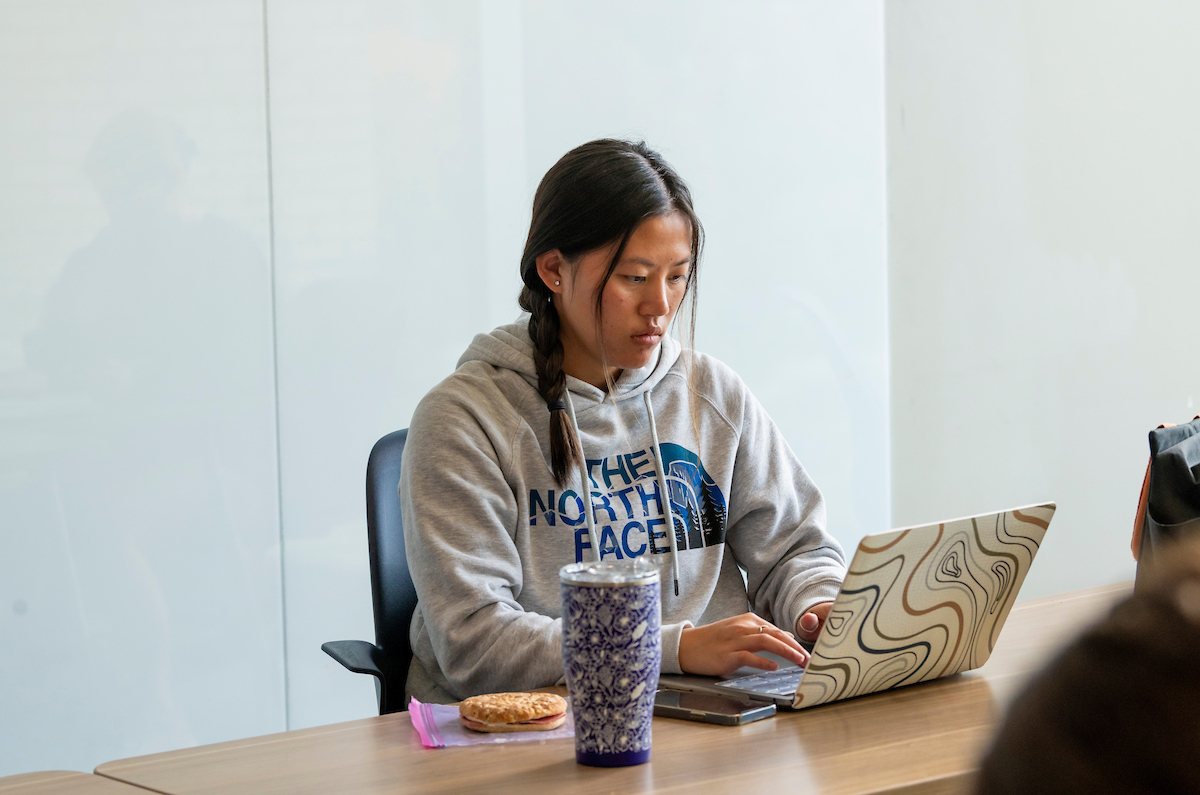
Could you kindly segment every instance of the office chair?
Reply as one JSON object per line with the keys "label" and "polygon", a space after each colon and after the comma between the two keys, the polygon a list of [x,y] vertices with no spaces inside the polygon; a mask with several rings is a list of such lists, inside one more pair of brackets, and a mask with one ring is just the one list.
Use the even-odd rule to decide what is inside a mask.
{"label": "office chair", "polygon": [[361,640],[330,641],[320,647],[350,671],[375,676],[380,715],[407,710],[406,678],[412,654],[409,638],[410,623],[417,604],[417,595],[407,566],[400,502],[397,489],[401,470],[401,458],[407,435],[407,428],[384,435],[372,448],[367,465],[366,488],[367,526],[376,643],[372,644]]}

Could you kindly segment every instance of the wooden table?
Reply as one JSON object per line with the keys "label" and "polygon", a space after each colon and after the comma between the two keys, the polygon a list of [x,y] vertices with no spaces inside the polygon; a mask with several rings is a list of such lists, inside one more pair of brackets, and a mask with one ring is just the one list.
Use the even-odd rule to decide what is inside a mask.
{"label": "wooden table", "polygon": [[139,795],[146,795],[146,790],[96,775],[71,771],[49,771],[29,773],[0,778],[0,795]]}
{"label": "wooden table", "polygon": [[1066,640],[1132,590],[1129,582],[1020,603],[1014,608],[990,661],[982,669],[938,681],[796,712],[781,712],[774,718],[740,727],[725,727],[655,718],[652,762],[637,767],[602,769],[575,764],[572,739],[436,749],[422,749],[407,712],[106,763],[95,769],[98,774],[174,795],[212,793],[378,793],[491,791],[588,793],[760,791],[777,785],[791,791],[830,793],[954,793],[967,791],[975,765],[1004,708],[1023,680]]}

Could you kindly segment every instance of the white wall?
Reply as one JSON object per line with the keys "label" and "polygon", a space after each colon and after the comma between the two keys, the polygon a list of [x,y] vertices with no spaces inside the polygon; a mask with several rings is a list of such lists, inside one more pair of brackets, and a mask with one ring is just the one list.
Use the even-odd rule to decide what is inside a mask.
{"label": "white wall", "polygon": [[908,0],[888,3],[887,32],[894,519],[903,524],[1048,499],[1057,500],[1060,509],[1022,594],[1029,597],[1130,578],[1134,569],[1127,545],[1147,454],[1146,432],[1161,421],[1187,421],[1200,410],[1200,369],[1196,353],[1195,297],[1200,293],[1200,151],[1200,107],[1192,100],[1200,77],[1200,7],[1188,2],[1098,3],[1081,0],[969,3]]}
{"label": "white wall", "polygon": [[0,5],[0,558],[0,775],[46,768],[90,769],[103,760],[279,730],[285,728],[265,121],[261,7],[240,1],[175,5],[54,0]]}
{"label": "white wall", "polygon": [[690,180],[710,241],[701,284],[699,347],[727,361],[748,380],[828,496],[831,529],[846,545],[889,524],[884,174],[883,9],[880,0],[722,3],[460,0],[456,2],[217,2],[184,4],[46,0],[0,7],[0,482],[0,775],[48,767],[87,770],[108,759],[373,714],[372,680],[346,672],[318,650],[323,640],[372,636],[363,500],[365,460],[375,438],[406,424],[419,396],[448,373],[472,335],[516,317],[517,262],[536,182],[558,155],[601,135],[645,136]]}
{"label": "white wall", "polygon": [[368,450],[382,434],[406,426],[418,399],[450,371],[473,335],[516,317],[517,269],[535,184],[556,159],[578,143],[602,136],[645,137],[689,179],[710,243],[701,280],[699,347],[733,365],[763,401],[829,498],[831,530],[847,545],[889,524],[886,305],[883,157],[882,6],[878,3],[721,3],[627,2],[354,2],[289,2],[268,4],[278,300],[280,419],[291,727],[369,715],[375,707],[372,680],[348,674],[318,650],[323,640],[372,636],[362,479]]}

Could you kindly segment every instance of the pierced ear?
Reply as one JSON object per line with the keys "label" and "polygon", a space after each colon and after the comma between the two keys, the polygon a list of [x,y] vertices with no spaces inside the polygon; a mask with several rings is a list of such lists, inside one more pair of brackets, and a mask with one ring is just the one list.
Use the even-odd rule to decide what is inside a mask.
{"label": "pierced ear", "polygon": [[553,293],[562,294],[565,289],[562,285],[564,273],[566,269],[566,262],[559,250],[555,249],[539,254],[534,261],[539,276],[548,289]]}

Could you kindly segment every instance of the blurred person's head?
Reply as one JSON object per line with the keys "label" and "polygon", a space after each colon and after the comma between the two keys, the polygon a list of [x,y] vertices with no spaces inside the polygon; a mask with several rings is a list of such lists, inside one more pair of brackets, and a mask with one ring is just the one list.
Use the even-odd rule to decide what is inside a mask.
{"label": "blurred person's head", "polygon": [[1034,679],[1014,702],[980,769],[979,794],[1024,793],[1200,793],[1200,542],[1175,546],[1172,554],[1158,564],[1136,595],[1116,607],[1104,620],[1074,641]]}
{"label": "blurred person's head", "polygon": [[197,151],[196,145],[174,120],[137,109],[127,109],[105,124],[92,143],[84,161],[84,171],[96,188],[112,217],[168,211]]}

